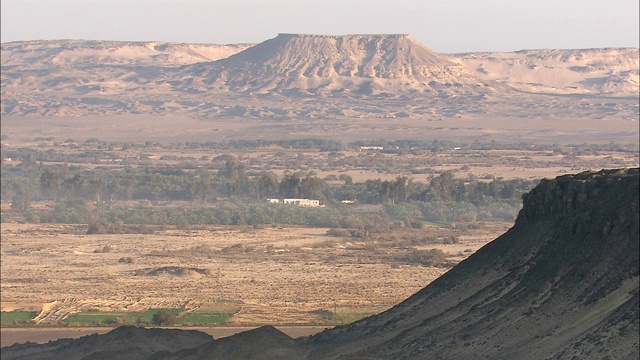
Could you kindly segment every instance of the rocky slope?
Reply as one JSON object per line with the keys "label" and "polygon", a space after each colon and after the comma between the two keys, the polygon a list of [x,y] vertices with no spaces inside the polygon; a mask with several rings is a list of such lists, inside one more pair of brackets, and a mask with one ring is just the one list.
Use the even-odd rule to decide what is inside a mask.
{"label": "rocky slope", "polygon": [[307,343],[322,347],[312,358],[418,358],[441,359],[601,358],[636,359],[638,354],[640,320],[639,315],[639,169],[631,169],[563,176],[552,180],[546,180],[524,197],[524,206],[513,228],[410,298],[387,312],[345,327],[331,330],[310,339]]}
{"label": "rocky slope", "polygon": [[[219,340],[205,342],[188,349],[184,346],[152,355],[153,359],[193,358],[262,359],[535,359],[638,359],[640,320],[639,206],[640,172],[637,168],[582,173],[546,180],[524,197],[524,206],[513,228],[410,298],[386,312],[343,327],[338,327],[305,339],[294,340],[269,327]],[[82,359],[71,355],[101,339],[108,340],[111,334],[75,340],[61,340],[65,345],[64,349],[55,343],[44,345],[16,345],[2,349],[2,358],[18,359],[31,354],[49,354],[51,359]],[[141,353],[136,359],[151,358]]]}
{"label": "rocky slope", "polygon": [[184,349],[194,348],[212,342],[212,337],[202,332],[194,331],[163,329],[149,329],[130,327],[121,327],[103,335],[91,335],[76,339],[63,339],[40,345],[30,343],[3,348],[0,353],[3,359],[45,360],[54,359],[87,359],[100,360],[114,359],[129,360],[146,359],[153,355],[166,354]]}
{"label": "rocky slope", "polygon": [[192,349],[185,349],[172,354],[159,354],[149,360],[183,360],[224,359],[278,359],[282,360],[291,359],[305,359],[308,353],[308,349],[295,340],[271,326],[263,326],[263,327],[237,334],[233,336],[216,340]]}

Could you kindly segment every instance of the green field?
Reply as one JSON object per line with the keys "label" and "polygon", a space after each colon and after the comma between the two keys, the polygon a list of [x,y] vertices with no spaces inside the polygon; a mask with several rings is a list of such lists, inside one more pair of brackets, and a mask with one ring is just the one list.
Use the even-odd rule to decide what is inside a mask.
{"label": "green field", "polygon": [[152,309],[141,312],[83,312],[69,316],[64,322],[66,325],[93,326],[128,325],[154,325],[153,318],[156,313],[165,310],[176,316],[176,325],[194,325],[201,326],[222,324],[228,321],[234,316],[234,312],[187,312],[181,308],[174,308],[172,309]]}
{"label": "green field", "polygon": [[147,310],[141,313],[133,313],[137,314],[136,321],[138,323],[146,323],[153,324],[153,316],[160,311],[164,310],[168,311],[174,315],[179,318],[181,314],[185,313],[185,309],[179,308],[167,309],[166,307],[161,309],[153,309]]}
{"label": "green field", "polygon": [[450,222],[444,221],[424,221],[424,223],[440,227],[447,228],[450,226]]}
{"label": "green field", "polygon": [[224,324],[232,318],[234,314],[232,313],[214,313],[196,312],[184,314],[180,319],[183,324],[193,325],[196,326],[215,325]]}
{"label": "green field", "polygon": [[11,326],[25,324],[29,322],[29,320],[33,319],[38,313],[37,312],[23,311],[13,311],[9,312],[0,312],[0,326]]}
{"label": "green field", "polygon": [[119,324],[133,324],[137,323],[135,317],[136,313],[100,312],[84,312],[68,316],[63,322],[67,325],[91,325],[93,326]]}

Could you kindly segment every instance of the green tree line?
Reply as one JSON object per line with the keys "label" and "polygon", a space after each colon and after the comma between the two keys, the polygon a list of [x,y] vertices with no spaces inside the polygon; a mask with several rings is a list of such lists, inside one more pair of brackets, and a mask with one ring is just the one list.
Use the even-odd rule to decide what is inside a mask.
{"label": "green tree line", "polygon": [[85,169],[66,165],[42,166],[17,166],[3,167],[1,175],[2,187],[2,198],[21,203],[25,201],[44,200],[55,201],[73,199],[110,203],[123,200],[176,201],[212,202],[220,198],[240,198],[250,202],[261,202],[268,198],[301,198],[318,199],[327,204],[334,204],[346,199],[368,204],[399,204],[415,202],[469,202],[477,205],[492,201],[511,200],[520,201],[522,194],[529,191],[537,182],[524,179],[481,181],[470,182],[455,178],[453,172],[444,172],[426,182],[417,182],[405,176],[399,176],[393,180],[367,180],[363,182],[355,182],[347,175],[340,176],[341,184],[332,184],[309,173],[305,174],[287,172],[279,177],[271,171],[249,176],[243,163],[231,157],[217,172],[207,169],[186,170],[176,167],[148,167],[113,169],[107,168]]}

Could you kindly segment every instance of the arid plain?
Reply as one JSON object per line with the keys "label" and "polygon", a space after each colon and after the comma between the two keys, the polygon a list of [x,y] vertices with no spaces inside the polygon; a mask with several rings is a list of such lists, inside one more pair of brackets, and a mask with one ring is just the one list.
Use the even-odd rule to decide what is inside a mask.
{"label": "arid plain", "polygon": [[[322,315],[332,311],[368,314],[385,310],[418,290],[443,273],[445,269],[394,263],[384,263],[362,243],[326,235],[327,229],[305,228],[268,228],[264,229],[212,228],[188,231],[173,230],[151,235],[85,235],[87,226],[5,224],[2,228],[3,256],[3,311],[21,310],[42,310],[36,321],[43,324],[53,324],[78,311],[139,311],[152,308],[181,308],[196,310],[201,308],[238,311],[231,322],[237,325],[277,324],[302,324],[307,325],[332,323]],[[460,260],[506,230],[508,223],[497,223],[461,236],[459,244],[434,245]],[[443,238],[466,231],[433,227],[424,230]],[[221,254],[215,251],[241,244],[241,250]],[[121,257],[132,257],[133,264],[118,262]],[[108,245],[112,250],[107,253],[95,252]]]}

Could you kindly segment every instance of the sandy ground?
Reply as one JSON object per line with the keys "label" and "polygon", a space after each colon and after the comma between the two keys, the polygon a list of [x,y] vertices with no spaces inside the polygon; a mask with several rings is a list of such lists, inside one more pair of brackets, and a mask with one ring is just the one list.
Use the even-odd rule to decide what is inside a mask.
{"label": "sandy ground", "polygon": [[[36,319],[39,323],[55,323],[78,311],[137,311],[150,308],[183,307],[190,310],[223,308],[239,310],[229,325],[248,325],[271,324],[287,325],[327,323],[318,310],[354,313],[371,313],[386,310],[416,292],[444,273],[446,269],[413,265],[385,264],[369,257],[356,247],[314,247],[313,244],[336,239],[325,234],[327,229],[293,228],[241,229],[218,228],[190,231],[172,230],[152,235],[85,235],[85,225],[47,225],[3,224],[1,244],[2,310],[37,309],[39,304],[42,311]],[[437,246],[458,259],[462,259],[507,229],[507,223],[478,229],[478,234],[461,238],[460,244]],[[178,275],[162,274],[155,276],[147,275],[151,271],[171,266],[186,269],[197,269]],[[133,264],[122,263],[119,259],[132,257]],[[98,252],[106,246],[110,247],[111,252]],[[218,252],[224,248],[232,249],[227,252]]]}
{"label": "sandy ground", "polygon": [[3,116],[1,127],[2,133],[8,136],[7,143],[16,146],[29,142],[38,137],[53,137],[60,141],[68,139],[85,140],[89,138],[111,141],[205,142],[209,141],[220,142],[231,140],[264,139],[330,138],[345,141],[386,139],[442,139],[464,142],[489,142],[493,140],[503,142],[558,143],[562,144],[607,143],[614,141],[621,143],[638,143],[638,117],[613,117],[609,119],[599,119],[583,117],[567,117],[560,120],[554,117],[540,118],[541,114],[533,114],[529,117],[515,118],[509,115],[509,108],[492,116],[470,114],[460,118],[420,118],[410,119],[354,118],[291,120],[239,118],[209,119],[198,119],[183,115],[154,116],[150,115],[119,115],[72,117],[33,117]]}

